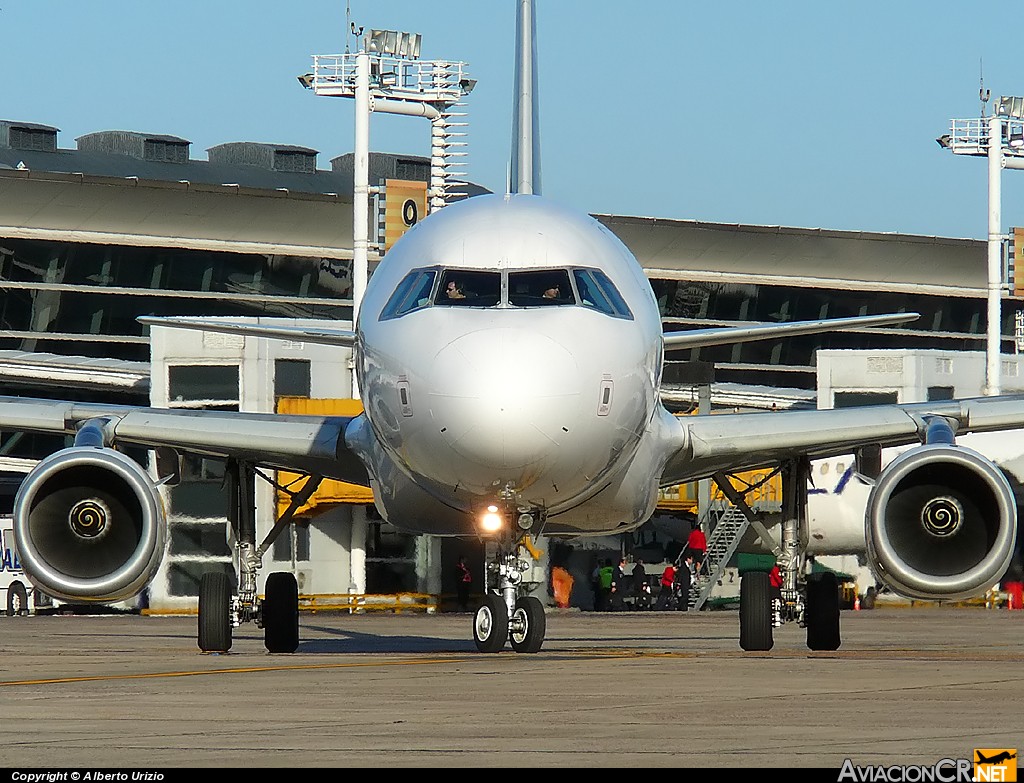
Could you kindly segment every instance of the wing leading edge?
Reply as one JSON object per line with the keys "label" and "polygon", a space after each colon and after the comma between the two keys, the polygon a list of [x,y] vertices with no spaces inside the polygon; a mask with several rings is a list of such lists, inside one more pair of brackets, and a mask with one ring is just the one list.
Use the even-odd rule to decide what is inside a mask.
{"label": "wing leading edge", "polygon": [[690,348],[739,343],[779,337],[784,337],[906,323],[915,320],[920,316],[916,312],[892,314],[782,323],[719,327],[665,333],[663,339],[665,347],[671,349]]}
{"label": "wing leading edge", "polygon": [[823,410],[766,412],[675,417],[679,429],[669,439],[677,444],[662,473],[660,485],[665,486],[708,477],[719,471],[742,471],[775,464],[787,459],[804,456],[814,458],[846,454],[865,446],[891,447],[922,442],[930,418],[939,417],[947,421],[956,435],[1024,428],[1024,395],[1016,395],[920,403]]}
{"label": "wing leading edge", "polygon": [[164,409],[0,397],[0,428],[23,431],[73,435],[87,420],[106,419],[105,429],[110,435],[112,445],[127,444],[149,447],[165,446],[182,451],[234,459],[266,467],[301,471],[368,487],[368,474],[363,464],[345,445],[345,431],[356,416],[320,416],[285,414],[267,414],[206,410]]}
{"label": "wing leading edge", "polygon": [[136,318],[141,323],[145,325],[214,332],[242,336],[264,337],[303,342],[350,347],[355,343],[356,336],[353,331],[333,328],[326,326],[273,326],[213,319],[205,320],[198,320],[181,317],[157,317],[145,316]]}
{"label": "wing leading edge", "polygon": [[[919,317],[917,312],[881,315],[759,325],[719,327],[665,333],[663,338],[666,349],[690,348],[737,343],[780,337],[907,323]],[[348,347],[354,344],[357,335],[352,331],[323,326],[273,326],[212,319],[199,320],[182,317],[159,317],[143,316],[136,320],[145,325],[214,332],[243,336],[266,337]]]}

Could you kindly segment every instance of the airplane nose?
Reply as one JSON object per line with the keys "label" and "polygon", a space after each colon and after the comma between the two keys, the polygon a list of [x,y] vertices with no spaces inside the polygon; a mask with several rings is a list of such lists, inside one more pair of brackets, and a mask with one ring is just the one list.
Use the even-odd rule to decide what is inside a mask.
{"label": "airplane nose", "polygon": [[461,336],[436,353],[431,368],[433,394],[430,403],[433,421],[455,452],[483,468],[500,469],[518,469],[535,466],[576,427],[580,413],[580,381],[575,360],[570,351],[549,336],[521,329],[503,328],[479,331]]}

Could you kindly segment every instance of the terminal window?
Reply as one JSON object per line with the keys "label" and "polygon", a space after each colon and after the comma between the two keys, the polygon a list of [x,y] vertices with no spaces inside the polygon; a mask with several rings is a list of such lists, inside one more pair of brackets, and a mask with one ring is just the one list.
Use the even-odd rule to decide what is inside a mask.
{"label": "terminal window", "polygon": [[239,369],[237,365],[168,365],[168,399],[171,405],[192,402],[212,404],[237,403],[239,399]]}
{"label": "terminal window", "polygon": [[309,360],[277,359],[275,363],[275,376],[274,380],[275,396],[303,397],[307,398],[311,396],[311,364]]}
{"label": "terminal window", "polygon": [[873,405],[892,404],[898,402],[898,393],[894,391],[890,392],[834,392],[833,408],[846,408]]}

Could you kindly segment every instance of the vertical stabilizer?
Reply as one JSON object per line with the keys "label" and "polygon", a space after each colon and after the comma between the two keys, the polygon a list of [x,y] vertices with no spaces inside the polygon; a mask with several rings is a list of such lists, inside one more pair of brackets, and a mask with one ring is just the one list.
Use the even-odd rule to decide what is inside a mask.
{"label": "vertical stabilizer", "polygon": [[516,39],[511,166],[509,184],[509,193],[537,194],[541,193],[539,134],[537,100],[537,86],[534,0],[517,0]]}

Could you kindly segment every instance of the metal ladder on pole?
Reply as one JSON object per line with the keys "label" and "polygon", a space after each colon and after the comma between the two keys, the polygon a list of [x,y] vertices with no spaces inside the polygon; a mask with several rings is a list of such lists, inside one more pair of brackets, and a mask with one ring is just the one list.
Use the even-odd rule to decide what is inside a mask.
{"label": "metal ladder on pole", "polygon": [[[454,200],[469,195],[463,190],[467,184],[466,159],[467,136],[465,103],[459,99],[439,106],[440,116],[432,120],[431,138],[431,174],[430,189],[431,211],[449,204]],[[464,79],[462,65],[438,61],[431,70],[432,87],[440,92],[450,91],[465,94],[461,86]]]}
{"label": "metal ladder on pole", "polygon": [[457,110],[465,106],[461,102],[443,108],[441,116],[432,122],[431,173],[431,210],[439,208],[469,194],[463,189],[466,185],[466,163],[464,159],[468,154],[465,150],[468,144],[465,140],[467,123],[460,118],[466,117],[466,112]]}
{"label": "metal ladder on pole", "polygon": [[689,592],[689,610],[700,610],[704,606],[722,575],[750,523],[743,511],[731,504],[721,514],[708,539],[706,554],[706,570],[698,575],[696,583]]}

